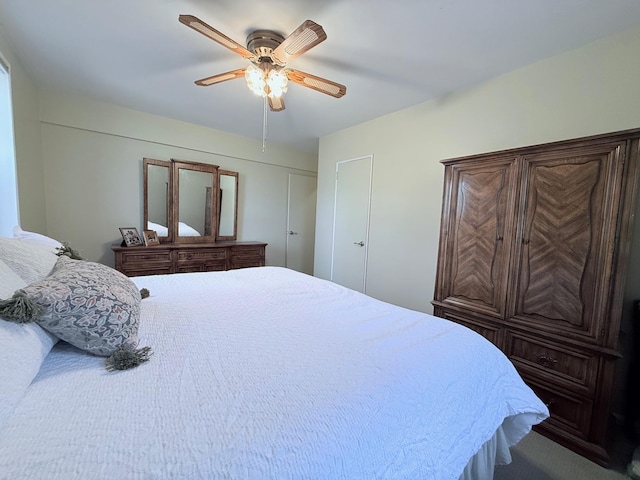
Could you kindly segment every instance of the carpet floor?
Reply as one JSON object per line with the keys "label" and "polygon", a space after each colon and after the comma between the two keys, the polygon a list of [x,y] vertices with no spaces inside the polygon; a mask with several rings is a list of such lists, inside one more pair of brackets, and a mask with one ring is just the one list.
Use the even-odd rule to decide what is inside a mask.
{"label": "carpet floor", "polygon": [[630,480],[625,473],[633,452],[635,446],[621,438],[614,441],[611,450],[611,461],[608,468],[604,468],[533,431],[512,449],[512,463],[505,466],[496,466],[494,480]]}

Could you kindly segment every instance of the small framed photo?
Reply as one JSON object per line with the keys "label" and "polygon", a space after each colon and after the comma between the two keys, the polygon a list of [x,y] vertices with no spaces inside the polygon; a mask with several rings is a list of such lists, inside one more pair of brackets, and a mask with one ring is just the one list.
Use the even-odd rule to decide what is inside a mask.
{"label": "small framed photo", "polygon": [[133,246],[140,246],[145,245],[137,230],[135,227],[120,227],[119,229],[121,234],[123,238],[124,245],[128,247]]}
{"label": "small framed photo", "polygon": [[159,239],[155,230],[143,230],[144,241],[147,246],[159,245],[160,243]]}

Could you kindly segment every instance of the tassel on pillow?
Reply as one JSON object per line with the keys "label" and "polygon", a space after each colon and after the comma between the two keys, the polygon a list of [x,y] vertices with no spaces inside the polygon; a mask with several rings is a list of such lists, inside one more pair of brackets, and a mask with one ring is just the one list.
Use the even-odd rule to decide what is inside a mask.
{"label": "tassel on pillow", "polygon": [[43,313],[43,308],[39,305],[31,300],[23,290],[17,290],[11,298],[6,300],[0,300],[0,316],[7,320],[17,323],[30,323],[34,321]]}
{"label": "tassel on pillow", "polygon": [[136,367],[142,363],[147,362],[152,354],[151,347],[144,347],[136,350],[135,348],[129,345],[125,345],[121,347],[105,360],[105,366],[108,371],[120,370],[124,370]]}

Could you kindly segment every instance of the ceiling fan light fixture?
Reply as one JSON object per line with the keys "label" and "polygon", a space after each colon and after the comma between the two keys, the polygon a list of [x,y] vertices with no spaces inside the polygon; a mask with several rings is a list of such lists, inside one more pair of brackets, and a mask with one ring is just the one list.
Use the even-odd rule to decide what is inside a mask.
{"label": "ceiling fan light fixture", "polygon": [[288,79],[284,71],[271,68],[264,68],[251,63],[245,70],[245,78],[249,89],[255,94],[262,97],[278,98],[287,91],[287,87]]}
{"label": "ceiling fan light fixture", "polygon": [[284,92],[286,94],[287,88],[288,79],[286,75],[283,71],[270,70],[267,76],[266,83],[270,89],[268,94],[270,98],[277,97],[275,98],[281,97]]}
{"label": "ceiling fan light fixture", "polygon": [[258,67],[252,64],[250,64],[245,71],[245,77],[248,88],[256,95],[264,97],[266,94],[265,90],[267,85],[264,71]]}
{"label": "ceiling fan light fixture", "polygon": [[326,34],[323,27],[309,19],[303,22],[296,30],[286,37],[279,33],[271,30],[255,30],[249,33],[246,40],[246,48],[196,17],[192,15],[179,15],[178,21],[250,61],[250,66],[196,80],[195,85],[208,86],[234,79],[244,77],[249,89],[264,100],[265,118],[267,105],[272,112],[278,112],[285,109],[283,95],[287,90],[287,85],[289,81],[337,98],[344,96],[346,92],[345,86],[320,77],[289,68],[288,63],[308,51],[326,39]]}

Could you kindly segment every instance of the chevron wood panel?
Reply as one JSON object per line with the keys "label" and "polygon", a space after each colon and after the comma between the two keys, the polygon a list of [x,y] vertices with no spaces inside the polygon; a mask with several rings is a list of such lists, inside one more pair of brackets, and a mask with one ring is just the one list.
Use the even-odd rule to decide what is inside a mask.
{"label": "chevron wood panel", "polygon": [[452,294],[481,302],[494,307],[496,294],[494,281],[496,261],[496,238],[501,227],[500,222],[504,223],[504,211],[500,208],[505,182],[505,170],[501,168],[487,171],[463,172],[460,177],[458,193],[453,255],[455,259],[452,284]]}
{"label": "chevron wood panel", "polygon": [[597,159],[583,164],[570,164],[535,167],[530,186],[530,202],[526,223],[529,227],[525,241],[528,247],[525,253],[526,270],[528,274],[525,287],[522,291],[522,314],[535,314],[561,322],[567,322],[579,327],[584,323],[584,307],[583,288],[584,272],[592,244],[592,229],[599,223],[594,216],[594,201],[601,201],[601,197],[594,195],[600,175],[600,163]]}

